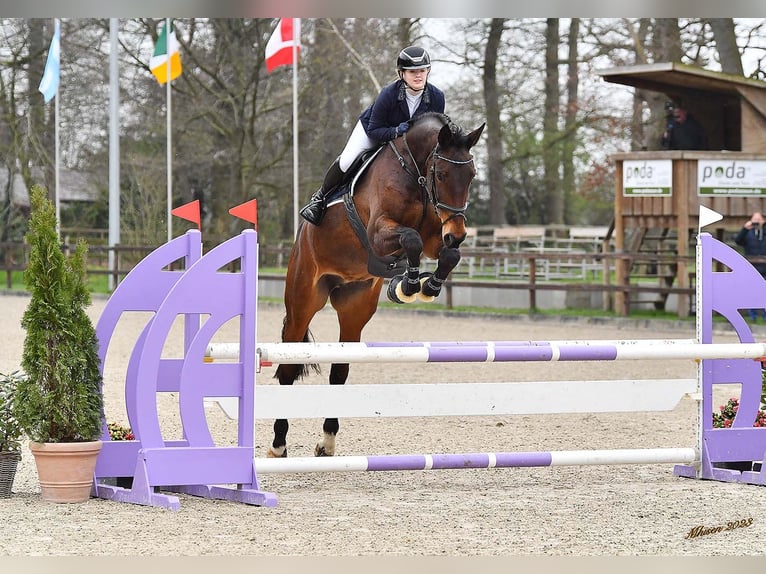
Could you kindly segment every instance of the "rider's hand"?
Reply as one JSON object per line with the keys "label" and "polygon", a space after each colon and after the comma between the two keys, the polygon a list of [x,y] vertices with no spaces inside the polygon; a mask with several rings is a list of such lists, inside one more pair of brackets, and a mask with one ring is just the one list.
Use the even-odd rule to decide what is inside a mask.
{"label": "rider's hand", "polygon": [[404,134],[404,133],[408,131],[409,127],[409,123],[407,122],[402,122],[396,129],[396,135],[397,137]]}

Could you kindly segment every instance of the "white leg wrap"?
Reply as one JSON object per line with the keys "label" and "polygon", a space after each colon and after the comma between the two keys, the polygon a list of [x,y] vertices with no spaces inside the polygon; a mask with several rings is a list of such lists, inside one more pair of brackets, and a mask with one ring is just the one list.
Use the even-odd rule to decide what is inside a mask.
{"label": "white leg wrap", "polygon": [[284,446],[275,448],[270,446],[266,454],[267,458],[281,458],[284,454],[286,447]]}
{"label": "white leg wrap", "polygon": [[321,452],[325,456],[334,456],[336,447],[335,442],[335,435],[328,433],[324,433],[324,437],[321,442],[318,443],[315,448],[315,456],[319,456]]}

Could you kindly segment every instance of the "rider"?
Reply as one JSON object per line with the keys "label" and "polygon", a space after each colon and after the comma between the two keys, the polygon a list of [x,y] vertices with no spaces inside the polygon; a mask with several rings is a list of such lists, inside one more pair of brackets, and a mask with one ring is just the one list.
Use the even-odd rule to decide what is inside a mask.
{"label": "rider", "polygon": [[313,194],[309,202],[300,212],[302,217],[315,225],[319,225],[326,209],[326,197],[335,187],[343,182],[347,171],[357,157],[366,151],[383,144],[405,133],[409,128],[408,120],[425,112],[435,112],[444,113],[445,105],[444,92],[427,81],[431,66],[430,57],[426,50],[417,46],[409,46],[400,51],[397,60],[397,68],[399,79],[384,87],[378,95],[372,105],[365,109],[351,134],[343,151],[326,172],[322,186]]}

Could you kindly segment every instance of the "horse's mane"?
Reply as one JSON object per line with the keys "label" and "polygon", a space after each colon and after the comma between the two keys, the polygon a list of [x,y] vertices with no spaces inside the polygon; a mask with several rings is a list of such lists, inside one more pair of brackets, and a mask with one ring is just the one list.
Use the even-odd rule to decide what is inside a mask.
{"label": "horse's mane", "polygon": [[445,114],[438,112],[430,111],[416,116],[410,120],[411,125],[413,126],[426,120],[433,118],[435,118],[439,121],[444,125],[451,123],[450,118]]}
{"label": "horse's mane", "polygon": [[450,117],[443,113],[430,111],[432,112],[426,112],[415,117],[410,120],[411,127],[413,127],[418,124],[434,119],[438,121],[442,126],[446,125],[450,126],[450,130],[455,136],[459,136],[463,135],[463,131],[461,127],[453,122]]}

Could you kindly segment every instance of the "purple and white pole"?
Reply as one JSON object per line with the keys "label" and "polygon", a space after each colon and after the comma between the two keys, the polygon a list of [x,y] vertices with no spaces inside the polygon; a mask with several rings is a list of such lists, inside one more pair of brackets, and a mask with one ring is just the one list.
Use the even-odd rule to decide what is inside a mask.
{"label": "purple and white pole", "polygon": [[347,471],[393,471],[416,470],[478,469],[501,468],[595,465],[678,463],[692,463],[696,457],[695,448],[665,448],[656,449],[575,450],[571,451],[478,453],[456,454],[423,454],[327,457],[263,458],[255,458],[256,473],[340,472]]}
{"label": "purple and white pole", "polygon": [[[281,364],[340,363],[415,362],[419,363],[440,362],[605,361],[628,360],[664,360],[681,359],[698,360],[720,358],[748,358],[755,359],[766,355],[766,343],[736,343],[700,344],[687,340],[666,340],[646,340],[605,341],[595,340],[573,341],[422,342],[289,343],[259,344],[258,351],[261,361]],[[223,348],[209,349],[211,356],[228,356]]]}

